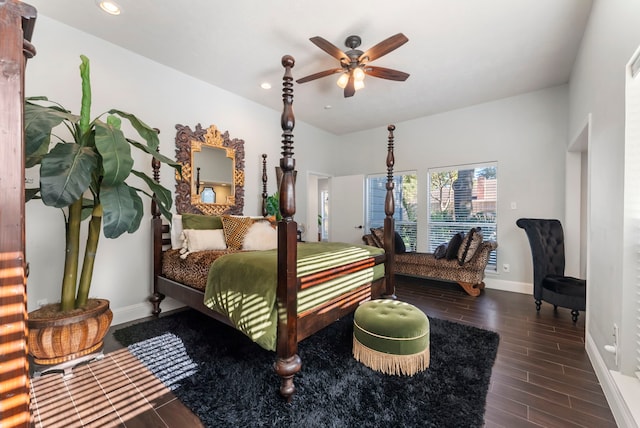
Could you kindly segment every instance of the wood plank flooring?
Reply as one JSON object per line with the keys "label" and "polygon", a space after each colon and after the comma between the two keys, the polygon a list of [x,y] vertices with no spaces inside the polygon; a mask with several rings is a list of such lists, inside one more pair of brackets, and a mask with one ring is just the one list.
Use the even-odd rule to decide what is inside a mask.
{"label": "wood plank flooring", "polygon": [[[556,312],[546,303],[538,314],[531,296],[487,289],[477,298],[470,297],[454,284],[431,282],[414,278],[398,277],[396,291],[398,298],[418,306],[429,316],[467,324],[495,331],[500,334],[500,342],[487,399],[485,427],[519,427],[617,427],[584,349],[584,317],[582,313],[577,324],[573,324],[569,310],[560,309]],[[34,426],[43,428],[97,426],[185,428],[201,426],[199,420],[115,341],[110,335],[105,342],[105,359],[76,369],[73,379],[64,381],[59,374],[46,375],[32,382],[32,418]]]}
{"label": "wood plank flooring", "polygon": [[584,313],[580,314],[578,322],[573,324],[569,310],[560,308],[555,313],[552,305],[543,303],[540,313],[536,312],[532,296],[487,289],[477,298],[466,295],[456,284],[432,282],[414,278],[398,277],[396,292],[398,298],[420,307],[428,316],[467,324],[495,331],[500,334],[500,343],[488,393],[485,420],[486,427],[617,427],[615,421],[594,372],[584,347]]}

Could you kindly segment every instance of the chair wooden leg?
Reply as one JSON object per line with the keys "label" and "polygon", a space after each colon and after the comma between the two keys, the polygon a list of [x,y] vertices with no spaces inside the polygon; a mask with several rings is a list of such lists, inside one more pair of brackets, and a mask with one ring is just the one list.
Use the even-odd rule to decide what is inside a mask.
{"label": "chair wooden leg", "polygon": [[474,297],[477,297],[481,292],[481,288],[476,285],[470,283],[462,282],[458,282],[459,285],[470,295]]}
{"label": "chair wooden leg", "polygon": [[578,319],[579,313],[580,312],[576,310],[572,310],[571,312],[572,316],[572,319],[574,323],[576,323]]}

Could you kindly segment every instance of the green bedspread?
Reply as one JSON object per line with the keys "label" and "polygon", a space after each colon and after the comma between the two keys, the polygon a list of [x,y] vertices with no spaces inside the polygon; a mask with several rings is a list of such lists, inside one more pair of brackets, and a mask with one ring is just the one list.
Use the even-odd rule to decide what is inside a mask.
{"label": "green bedspread", "polygon": [[[277,313],[276,307],[277,273],[277,250],[268,250],[233,253],[219,258],[210,266],[204,300],[206,306],[228,317],[236,328],[264,348],[273,351],[276,345]],[[297,274],[298,278],[330,268],[341,266],[383,253],[382,249],[368,246],[342,243],[298,243],[298,253]],[[349,290],[354,289],[384,275],[384,265],[380,264],[374,267],[364,269],[298,292],[298,313],[305,311]]]}

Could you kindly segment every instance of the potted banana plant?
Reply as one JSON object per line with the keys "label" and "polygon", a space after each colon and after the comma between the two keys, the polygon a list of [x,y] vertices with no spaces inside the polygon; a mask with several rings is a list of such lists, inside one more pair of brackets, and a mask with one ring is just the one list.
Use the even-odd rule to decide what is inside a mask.
{"label": "potted banana plant", "polygon": [[[125,233],[134,233],[139,227],[144,212],[141,194],[153,198],[162,214],[170,220],[172,200],[170,191],[157,183],[143,172],[135,168],[131,148],[140,150],[149,156],[180,171],[180,164],[158,153],[158,132],[132,114],[114,109],[91,119],[91,91],[89,59],[81,54],[80,75],[83,84],[80,115],[75,115],[59,104],[42,97],[26,98],[25,103],[25,166],[29,168],[40,165],[39,188],[26,189],[25,200],[40,199],[45,205],[61,209],[65,229],[65,254],[60,303],[47,305],[29,313],[29,350],[36,364],[51,365],[93,354],[101,348],[103,340],[113,317],[107,300],[89,298],[93,271],[100,235],[114,239]],[[145,143],[126,138],[121,128],[122,119],[128,121]],[[83,255],[80,250],[81,229],[84,225],[87,229],[87,238]],[[126,182],[132,178],[136,179],[135,186]],[[141,182],[147,189],[139,188]]]}

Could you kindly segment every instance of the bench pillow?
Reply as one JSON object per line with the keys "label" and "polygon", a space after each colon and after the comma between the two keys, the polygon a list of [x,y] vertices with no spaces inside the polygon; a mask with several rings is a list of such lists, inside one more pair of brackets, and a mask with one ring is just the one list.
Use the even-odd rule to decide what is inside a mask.
{"label": "bench pillow", "polygon": [[380,248],[384,248],[384,230],[383,226],[378,228],[370,228],[371,233],[373,241],[375,242],[376,246]]}
{"label": "bench pillow", "polygon": [[445,258],[447,253],[448,243],[443,243],[437,246],[434,252],[434,258],[437,259],[441,259]]}
{"label": "bench pillow", "polygon": [[394,243],[394,249],[396,254],[399,254],[406,253],[406,247],[404,242],[402,238],[398,232],[395,232]]}
{"label": "bench pillow", "polygon": [[458,251],[457,257],[459,265],[461,266],[468,262],[474,256],[476,252],[483,240],[483,236],[480,228],[472,228],[469,232],[464,238],[462,242]]}
{"label": "bench pillow", "polygon": [[464,232],[458,232],[452,237],[447,246],[446,257],[447,260],[453,260],[457,258],[458,251],[465,235]]}

